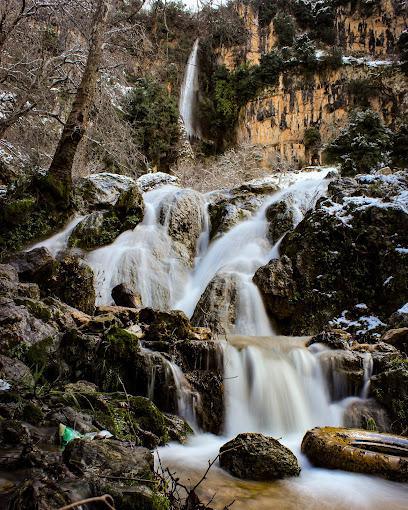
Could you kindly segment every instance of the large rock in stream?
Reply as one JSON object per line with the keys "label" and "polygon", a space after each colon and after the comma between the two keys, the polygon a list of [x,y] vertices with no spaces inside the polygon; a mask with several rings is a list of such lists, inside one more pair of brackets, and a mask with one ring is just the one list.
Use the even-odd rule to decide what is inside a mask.
{"label": "large rock in stream", "polygon": [[262,481],[274,480],[299,475],[301,470],[296,457],[290,450],[274,438],[265,436],[259,433],[243,433],[225,444],[221,447],[219,453],[220,465],[225,469],[238,478]]}
{"label": "large rock in stream", "polygon": [[[343,325],[352,323],[345,312],[356,306],[365,305],[365,310],[359,310],[368,332],[377,324],[383,328],[393,314],[408,301],[408,274],[406,270],[408,259],[408,172],[401,171],[389,176],[379,175],[359,175],[355,179],[343,178],[331,182],[328,188],[328,196],[319,200],[314,210],[310,211],[292,232],[285,234],[280,247],[281,258],[270,262],[255,273],[254,280],[263,295],[269,314],[276,319],[282,333],[291,335],[314,334],[321,330],[329,321],[334,320]],[[381,335],[381,328],[372,333]]]}
{"label": "large rock in stream", "polygon": [[306,454],[310,461],[316,466],[376,475],[400,482],[408,482],[408,439],[401,436],[371,432],[363,430],[328,427],[316,427],[305,434],[302,443],[302,452]]}

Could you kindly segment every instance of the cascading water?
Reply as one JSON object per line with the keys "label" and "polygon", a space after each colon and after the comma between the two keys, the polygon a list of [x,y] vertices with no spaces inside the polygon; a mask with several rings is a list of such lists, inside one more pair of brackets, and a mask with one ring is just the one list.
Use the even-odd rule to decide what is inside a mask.
{"label": "cascading water", "polygon": [[186,132],[189,138],[201,138],[201,133],[197,124],[196,113],[197,96],[199,91],[198,70],[198,59],[199,39],[197,38],[194,44],[187,63],[181,90],[179,106],[180,114],[183,121]]}
{"label": "cascading water", "polygon": [[163,203],[181,190],[175,186],[165,186],[148,192],[144,194],[145,208],[144,221],[134,229],[123,233],[116,239],[112,245],[106,246],[91,252],[88,257],[88,262],[95,272],[97,297],[97,304],[106,304],[111,302],[111,290],[115,285],[125,282],[140,294],[144,305],[167,310],[180,296],[180,288],[188,275],[188,267],[180,258],[172,240],[167,231],[166,226],[159,222],[160,211]]}
{"label": "cascading water", "polygon": [[[406,494],[397,486],[365,476],[311,468],[299,451],[301,437],[308,428],[318,425],[341,424],[343,407],[339,404],[331,404],[327,383],[320,363],[319,352],[304,348],[304,339],[277,338],[267,315],[258,289],[252,281],[253,273],[272,258],[279,256],[279,241],[272,247],[266,236],[267,226],[265,215],[267,207],[276,201],[285,200],[292,209],[296,224],[325,192],[328,184],[325,172],[296,174],[286,188],[265,199],[265,203],[253,217],[235,226],[221,237],[209,244],[209,222],[203,198],[201,234],[198,239],[193,269],[182,259],[167,230],[167,221],[159,218],[165,202],[179,191],[175,186],[165,186],[143,194],[146,208],[144,221],[133,230],[121,234],[112,245],[90,252],[88,259],[96,274],[99,304],[111,303],[111,288],[118,283],[127,283],[140,293],[145,306],[182,309],[191,317],[203,293],[217,274],[229,274],[236,285],[236,319],[223,342],[226,411],[224,438],[198,433],[187,446],[175,445],[161,449],[160,456],[163,462],[174,466],[178,473],[189,478],[196,468],[201,473],[210,458],[214,458],[227,438],[241,431],[260,431],[282,439],[298,456],[302,464],[301,478],[276,484],[256,485],[240,481],[239,484],[215,467],[209,474],[210,485],[217,491],[217,500],[226,504],[236,497],[241,499],[233,506],[238,510],[269,510],[273,508],[292,510],[301,508],[345,510],[349,508],[379,510],[383,508],[399,510],[405,508]],[[174,383],[179,413],[194,424],[197,401],[178,366],[166,359],[168,378]],[[360,396],[367,397],[372,366],[368,355],[365,361],[365,384]],[[155,397],[155,369],[153,364],[148,396]],[[67,236],[64,232],[54,238],[59,250]]]}

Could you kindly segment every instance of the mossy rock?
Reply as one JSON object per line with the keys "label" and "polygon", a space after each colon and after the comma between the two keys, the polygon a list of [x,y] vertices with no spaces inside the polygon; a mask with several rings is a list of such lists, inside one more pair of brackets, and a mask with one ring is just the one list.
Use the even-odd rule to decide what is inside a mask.
{"label": "mossy rock", "polygon": [[401,436],[371,432],[365,430],[328,427],[316,427],[305,434],[302,443],[302,452],[306,454],[310,461],[316,466],[362,473],[378,475],[394,481],[408,482],[408,439]]}
{"label": "mossy rock", "polygon": [[172,422],[158,409],[154,403],[147,398],[140,396],[134,396],[119,392],[111,393],[103,393],[95,392],[79,393],[69,390],[56,397],[59,401],[76,409],[92,415],[97,426],[110,431],[117,439],[136,442],[136,444],[152,448],[167,443],[174,434],[169,432]]}

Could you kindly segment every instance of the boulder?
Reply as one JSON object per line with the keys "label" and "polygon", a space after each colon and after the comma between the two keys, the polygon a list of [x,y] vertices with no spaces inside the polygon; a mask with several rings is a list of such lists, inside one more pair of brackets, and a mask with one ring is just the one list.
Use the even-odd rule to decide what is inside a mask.
{"label": "boulder", "polygon": [[274,244],[287,232],[293,229],[295,225],[294,211],[287,201],[282,200],[269,205],[265,214],[268,225],[267,236],[271,243]]}
{"label": "boulder", "polygon": [[[11,357],[22,358],[30,347],[41,342],[53,343],[58,337],[58,331],[54,324],[43,321],[44,317],[38,318],[35,309],[29,306],[18,305],[13,301],[9,299],[2,302],[0,297],[0,352]],[[44,309],[42,306],[39,311],[40,315]]]}
{"label": "boulder", "polygon": [[402,351],[406,354],[408,354],[408,327],[403,327],[401,328],[391,329],[385,332],[382,337],[381,340],[386,343],[390,344],[394,346],[398,349]]}
{"label": "boulder", "polygon": [[140,308],[142,304],[140,295],[136,293],[126,284],[123,283],[118,285],[113,288],[111,294],[114,301],[116,305],[123,307]]}
{"label": "boulder", "polygon": [[373,395],[387,410],[390,416],[392,424],[392,430],[398,433],[406,434],[408,421],[408,359],[400,357],[391,361],[384,367],[383,371],[373,376],[371,380],[371,390]]}
{"label": "boulder", "polygon": [[332,349],[343,349],[348,350],[352,342],[352,337],[350,333],[344,331],[339,329],[324,331],[312,337],[307,343],[307,347],[316,343],[325,345]]}
{"label": "boulder", "polygon": [[188,264],[192,265],[196,255],[198,240],[204,227],[205,215],[205,203],[202,195],[194,190],[187,189],[183,189],[173,194],[169,194],[167,199],[162,204],[159,214],[159,220],[161,224],[165,226],[169,235],[175,242],[183,261]]}
{"label": "boulder", "polygon": [[115,205],[121,193],[128,190],[136,185],[135,179],[122,175],[105,172],[104,173],[92,174],[82,178],[77,182],[76,193],[77,197],[82,201],[86,208],[91,209],[100,209],[109,208]]}
{"label": "boulder", "polygon": [[408,439],[404,437],[361,430],[329,427],[316,427],[305,434],[302,443],[302,451],[315,466],[350,471],[381,476],[391,480],[402,482],[408,482]]}
{"label": "boulder", "polygon": [[52,275],[56,262],[50,251],[45,247],[39,247],[26,252],[21,252],[16,255],[10,260],[10,264],[17,270],[19,277],[21,281],[41,283],[49,279]]}
{"label": "boulder", "polygon": [[291,259],[284,255],[279,259],[271,260],[268,264],[258,269],[254,275],[253,280],[260,290],[266,301],[266,304],[271,314],[271,316],[279,320],[282,324],[286,324],[286,320],[293,315],[296,304],[296,298],[297,294],[293,274],[293,268]]}
{"label": "boulder", "polygon": [[371,431],[386,432],[391,432],[391,427],[390,420],[387,412],[384,407],[373,399],[364,400],[356,399],[355,401],[351,402],[344,412],[343,419],[344,427],[351,428],[363,429]]}
{"label": "boulder", "polygon": [[240,478],[261,481],[267,481],[300,475],[300,468],[298,462],[294,454],[290,450],[275,439],[258,433],[243,433],[225,444],[221,447],[219,452],[220,466],[228,471],[234,476]]}
{"label": "boulder", "polygon": [[141,190],[145,192],[152,190],[165,185],[169,185],[178,186],[178,177],[162,172],[154,172],[145,174],[138,178],[136,182]]}
{"label": "boulder", "polygon": [[68,444],[63,453],[63,460],[73,473],[90,482],[94,495],[110,494],[113,498],[116,510],[130,510],[136,508],[142,508],[146,510],[157,510],[168,507],[168,502],[164,495],[157,492],[154,480],[154,468],[153,455],[148,449],[125,444],[114,440],[88,441],[80,439],[75,439]]}
{"label": "boulder", "polygon": [[0,354],[0,379],[8,383],[13,391],[32,389],[34,386],[34,378],[29,368],[22,362],[14,358],[10,358]]}
{"label": "boulder", "polygon": [[81,259],[77,256],[73,255],[66,255],[59,263],[49,284],[51,293],[58,297],[65,303],[87,314],[93,314],[95,306],[95,298],[94,277],[92,269]]}
{"label": "boulder", "polygon": [[[339,319],[343,330],[346,322],[351,326],[352,319],[341,316],[342,312],[364,303],[370,313],[360,310],[362,328],[358,326],[366,341],[378,339],[386,325],[387,318],[404,303],[408,302],[408,274],[407,270],[408,252],[403,248],[408,246],[408,222],[407,205],[408,175],[401,171],[390,176],[368,175],[340,179],[330,182],[328,189],[328,196],[319,200],[314,210],[310,211],[296,227],[283,238],[280,248],[281,260],[270,262],[255,273],[254,281],[259,287],[270,315],[277,319],[277,324],[283,334],[298,335],[315,334],[323,330],[330,320]],[[374,325],[382,326],[377,330],[371,330]]]}
{"label": "boulder", "polygon": [[190,322],[196,326],[202,326],[210,328],[214,333],[223,334],[234,329],[237,313],[237,299],[236,276],[232,273],[218,273],[210,282],[201,296],[197,304]]}
{"label": "boulder", "polygon": [[78,247],[89,250],[111,243],[124,231],[135,228],[143,219],[144,207],[143,199],[140,191],[138,187],[135,185],[120,193],[111,208],[107,210],[97,210],[86,216],[76,225],[71,234],[68,241],[68,245],[72,247]]}

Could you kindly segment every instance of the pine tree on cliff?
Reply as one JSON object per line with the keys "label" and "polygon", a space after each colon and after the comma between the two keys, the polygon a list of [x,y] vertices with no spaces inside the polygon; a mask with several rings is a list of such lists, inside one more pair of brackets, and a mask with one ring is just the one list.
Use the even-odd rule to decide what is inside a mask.
{"label": "pine tree on cliff", "polygon": [[62,205],[68,205],[72,188],[72,168],[77,148],[85,133],[88,124],[89,114],[95,94],[99,68],[102,57],[102,48],[106,25],[111,6],[111,0],[98,0],[95,11],[88,55],[84,72],[71,109],[64,127],[57,147],[47,175],[47,183],[51,191]]}

